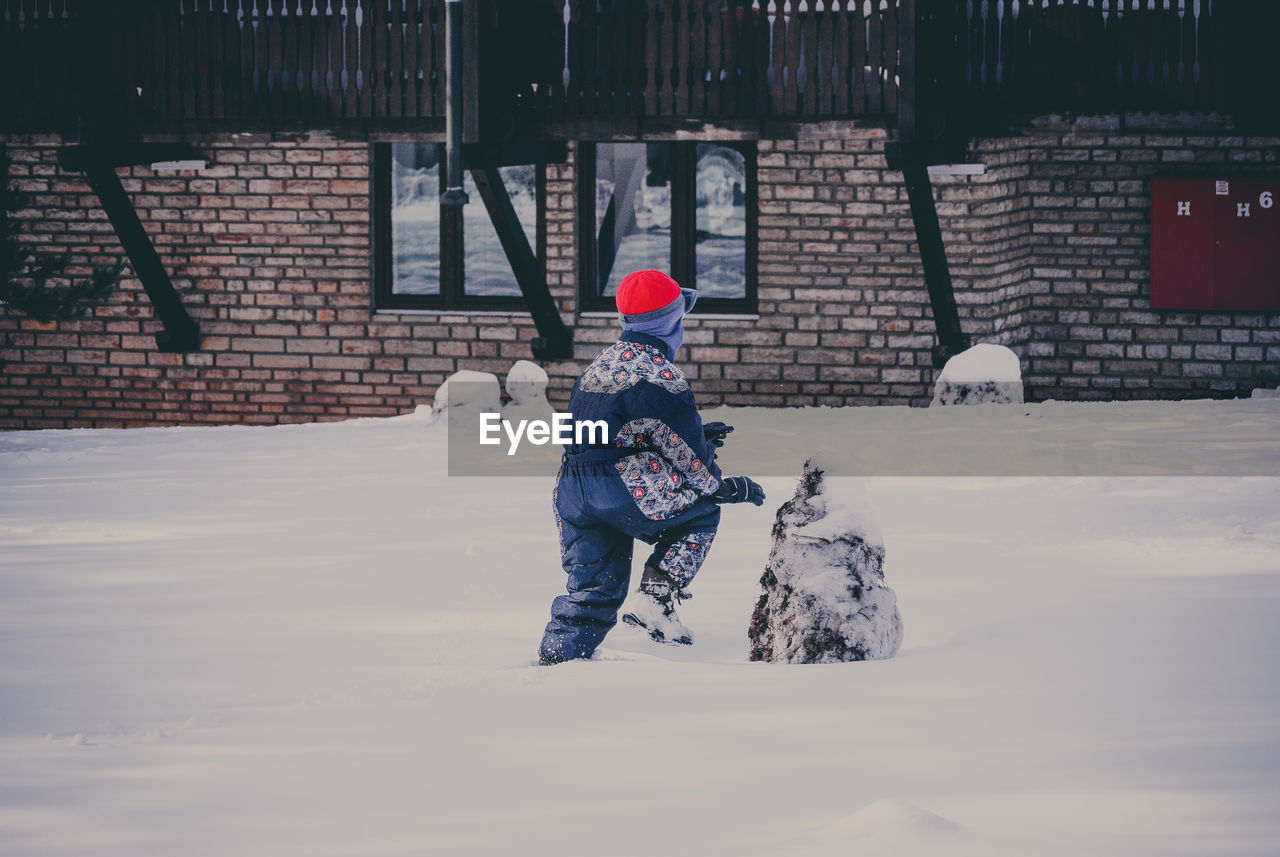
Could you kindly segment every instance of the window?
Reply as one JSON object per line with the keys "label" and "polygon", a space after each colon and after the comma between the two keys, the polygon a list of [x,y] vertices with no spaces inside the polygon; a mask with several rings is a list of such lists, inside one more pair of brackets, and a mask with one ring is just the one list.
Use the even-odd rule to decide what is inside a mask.
{"label": "window", "polygon": [[[381,308],[467,309],[525,309],[522,294],[493,225],[469,171],[464,171],[464,187],[471,201],[463,207],[463,247],[461,270],[454,275],[450,265],[442,265],[442,239],[439,198],[445,183],[444,146],[438,143],[395,143],[374,145],[374,276],[376,305]],[[500,166],[499,171],[530,245],[540,259],[544,256],[539,239],[542,235],[544,171],[536,165]]]}
{"label": "window", "polygon": [[755,144],[730,142],[678,143],[670,142],[584,143],[580,156],[580,251],[582,259],[582,305],[585,310],[609,311],[615,308],[612,299],[622,278],[634,270],[650,268],[668,271],[683,286],[700,290],[695,312],[755,313],[756,309],[755,256]]}

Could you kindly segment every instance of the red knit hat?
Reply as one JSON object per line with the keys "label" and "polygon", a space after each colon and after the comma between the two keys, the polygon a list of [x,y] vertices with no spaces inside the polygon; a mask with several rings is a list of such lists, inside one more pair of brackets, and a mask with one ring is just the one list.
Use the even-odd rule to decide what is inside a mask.
{"label": "red knit hat", "polygon": [[616,293],[616,304],[619,312],[627,316],[639,315],[662,309],[681,298],[682,293],[679,285],[670,277],[664,273],[654,270],[643,270],[628,274],[621,282]]}

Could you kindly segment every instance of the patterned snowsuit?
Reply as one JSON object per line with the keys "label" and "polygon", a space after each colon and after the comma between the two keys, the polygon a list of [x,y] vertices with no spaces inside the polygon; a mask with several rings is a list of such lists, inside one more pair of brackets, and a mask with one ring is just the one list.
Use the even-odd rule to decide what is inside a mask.
{"label": "patterned snowsuit", "polygon": [[701,420],[689,386],[680,370],[671,364],[666,346],[659,337],[625,331],[620,341],[606,348],[574,385],[569,410],[575,420],[603,420],[608,423],[611,446],[594,448],[569,446],[561,466],[553,498],[564,569],[568,576],[566,594],[555,598],[539,653],[545,661],[589,657],[615,623],[629,586],[634,538],[656,545],[648,563],[670,574],[681,588],[692,580],[705,558],[719,522],[721,508],[708,497],[720,486],[720,473],[714,459],[714,448],[704,438]]}

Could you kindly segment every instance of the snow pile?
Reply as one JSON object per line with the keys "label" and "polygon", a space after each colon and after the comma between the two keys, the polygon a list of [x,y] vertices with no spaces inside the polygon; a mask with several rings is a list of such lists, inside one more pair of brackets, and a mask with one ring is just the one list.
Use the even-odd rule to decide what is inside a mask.
{"label": "snow pile", "polygon": [[867,839],[880,838],[886,839],[906,836],[924,836],[949,834],[961,829],[955,823],[926,809],[907,802],[891,799],[880,799],[861,808],[834,826],[854,839],[864,843]]}
{"label": "snow pile", "polygon": [[1023,403],[1024,399],[1019,360],[1015,352],[1004,346],[984,342],[949,359],[937,380],[931,406],[985,404]]}
{"label": "snow pile", "polygon": [[436,416],[449,409],[451,417],[488,412],[499,412],[501,408],[501,393],[497,377],[490,373],[467,370],[461,370],[449,376],[437,390],[431,410],[432,416]]}
{"label": "snow pile", "polygon": [[816,458],[808,459],[795,496],[779,509],[772,534],[774,542],[761,583],[764,590],[755,607],[750,624],[751,659],[787,663],[828,663],[890,658],[898,652],[904,631],[895,593],[884,584],[883,563],[885,552],[879,526],[867,501],[861,481],[827,479],[824,465]]}
{"label": "snow pile", "polygon": [[1280,398],[1280,386],[1274,389],[1268,388],[1255,388],[1251,393],[1251,399],[1267,399]]}
{"label": "snow pile", "polygon": [[520,360],[515,363],[506,376],[505,389],[510,401],[502,410],[502,419],[515,423],[522,420],[551,422],[554,415],[554,411],[548,401],[546,392],[549,381],[546,371],[537,364],[527,360]]}
{"label": "snow pile", "polygon": [[857,842],[863,851],[872,850],[881,856],[887,851],[895,853],[909,853],[913,849],[920,849],[915,853],[936,853],[939,848],[946,849],[962,829],[952,821],[911,803],[893,799],[881,799],[864,806],[825,830],[829,842]]}
{"label": "snow pile", "polygon": [[[813,857],[850,853],[850,843],[856,843],[858,852],[884,857],[1011,857],[1024,855],[1023,846],[1010,844],[983,831],[970,829],[919,805],[904,800],[885,798],[871,802],[833,824],[815,830],[808,848],[800,848],[796,854]],[[1036,853],[1047,853],[1042,846]]]}

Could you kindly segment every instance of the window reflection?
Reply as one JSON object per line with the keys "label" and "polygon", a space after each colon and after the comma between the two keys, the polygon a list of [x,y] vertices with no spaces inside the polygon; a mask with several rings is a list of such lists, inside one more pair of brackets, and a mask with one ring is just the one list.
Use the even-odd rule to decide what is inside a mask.
{"label": "window reflection", "polygon": [[430,143],[397,144],[392,145],[392,294],[440,295],[440,247],[439,214],[440,177],[442,146]]}
{"label": "window reflection", "polygon": [[714,144],[699,144],[697,148],[696,185],[696,242],[695,251],[697,288],[704,297],[741,298],[746,295],[746,159],[741,152],[724,145]]}
{"label": "window reflection", "polygon": [[670,145],[663,143],[601,143],[596,148],[596,179],[597,287],[601,295],[615,295],[622,278],[632,271],[647,269],[669,270],[671,266],[671,202]]}
{"label": "window reflection", "polygon": [[[519,297],[521,292],[494,227],[469,171],[464,173],[464,188],[471,200],[464,208],[464,237],[465,257],[464,292],[470,296],[486,296]],[[532,164],[499,168],[505,187],[531,247],[536,247],[537,197],[536,168]]]}
{"label": "window reflection", "polygon": [[[439,196],[442,190],[441,174],[444,146],[434,143],[397,143],[392,145],[392,294],[415,295],[439,295],[441,291],[440,271],[441,249]],[[518,297],[521,293],[494,227],[469,171],[464,171],[464,187],[471,201],[463,207],[464,293],[469,296]],[[498,168],[531,248],[536,246],[537,214],[537,168],[531,164]]]}

